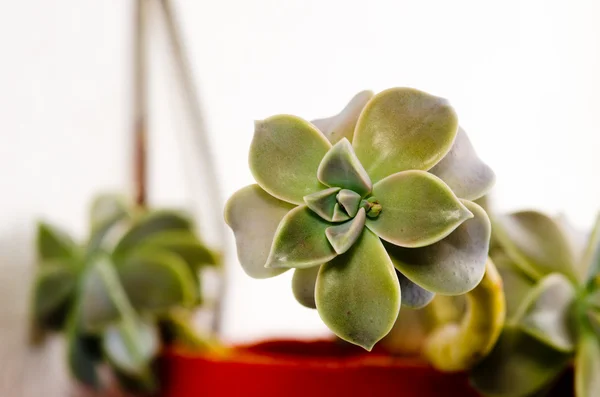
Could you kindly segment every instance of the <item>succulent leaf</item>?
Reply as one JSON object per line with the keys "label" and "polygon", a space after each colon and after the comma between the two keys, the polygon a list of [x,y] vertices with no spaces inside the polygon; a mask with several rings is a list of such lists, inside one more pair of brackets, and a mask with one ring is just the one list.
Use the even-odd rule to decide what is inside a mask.
{"label": "succulent leaf", "polygon": [[187,230],[170,230],[158,233],[151,236],[142,242],[139,249],[158,249],[168,251],[178,255],[187,263],[189,268],[193,271],[197,271],[200,267],[208,265],[218,265],[218,260],[217,255],[200,242],[196,236],[191,232]]}
{"label": "succulent leaf", "polygon": [[317,127],[328,139],[333,145],[343,138],[345,138],[352,141],[356,124],[361,112],[370,99],[373,97],[373,92],[365,90],[360,92],[354,96],[342,111],[335,116],[328,118],[314,120],[310,122]]}
{"label": "succulent leaf", "polygon": [[600,273],[600,214],[598,214],[593,228],[588,240],[586,249],[583,256],[580,267],[580,272],[585,276],[583,280],[588,284],[593,283]]}
{"label": "succulent leaf", "polygon": [[[388,243],[384,243],[392,261],[397,269],[408,278],[422,287],[430,291],[446,295],[458,295],[463,294],[474,288],[481,280],[485,271],[491,231],[490,221],[484,210],[475,203],[463,200],[462,204],[473,214],[473,218],[466,220],[450,235],[438,242],[428,246],[412,249],[400,247]],[[384,206],[381,216],[383,216],[386,210]]]}
{"label": "succulent leaf", "polygon": [[333,217],[332,218],[332,222],[344,222],[350,219],[350,217],[345,211],[339,203],[336,203],[334,207]]}
{"label": "succulent leaf", "polygon": [[295,269],[292,280],[292,289],[294,296],[299,303],[308,308],[316,309],[315,294],[315,289],[317,277],[321,266],[314,266],[306,269]]}
{"label": "succulent leaf", "polygon": [[350,217],[355,217],[358,211],[361,201],[361,196],[357,193],[353,191],[347,189],[343,189],[337,194],[336,198],[340,205]]}
{"label": "succulent leaf", "polygon": [[526,298],[514,319],[522,329],[534,337],[560,351],[571,352],[574,348],[574,337],[571,322],[571,310],[575,296],[575,290],[572,284],[562,274],[554,273],[541,280]]}
{"label": "succulent leaf", "polygon": [[559,351],[543,343],[517,328],[507,326],[503,331],[496,345],[490,354],[471,371],[471,382],[476,389],[486,395],[491,395],[499,397],[523,397],[528,396],[538,391],[551,382],[568,364],[570,355]]}
{"label": "succulent leaf", "polygon": [[251,277],[261,279],[275,276],[282,273],[288,269],[270,269],[265,267],[273,242],[273,238],[282,219],[294,206],[273,197],[257,185],[250,185],[236,192],[228,201],[225,208],[225,220],[234,232],[235,236],[238,258],[245,272]]}
{"label": "succulent leaf", "polygon": [[65,319],[76,290],[77,276],[72,269],[67,267],[62,264],[44,264],[37,273],[34,288],[33,311],[36,321],[41,325],[62,328],[62,324]]}
{"label": "succulent leaf", "polygon": [[356,153],[371,179],[375,183],[392,174],[408,170],[428,170],[440,161],[450,150],[457,134],[458,122],[455,112],[446,100],[411,88],[392,88],[377,94],[367,103],[358,120],[353,140],[353,145]]}
{"label": "succulent leaf", "polygon": [[175,305],[190,306],[196,298],[195,288],[192,275],[188,266],[179,256],[170,252],[156,249],[141,249],[133,252],[117,264],[117,270],[120,280],[129,300],[134,308],[141,312],[162,313]]}
{"label": "succulent leaf", "polygon": [[337,194],[341,189],[338,187],[333,187],[305,196],[304,201],[309,208],[325,220],[332,222],[334,214],[335,207],[337,203]]}
{"label": "succulent leaf", "polygon": [[317,309],[323,321],[340,338],[369,350],[390,331],[398,315],[401,302],[400,287],[392,264],[380,240],[370,231],[365,229],[360,238],[347,253],[339,256],[322,266],[317,279],[315,298]]}
{"label": "succulent leaf", "polygon": [[579,341],[575,361],[575,388],[577,397],[594,397],[600,395],[600,336],[586,329],[582,334]]}
{"label": "succulent leaf", "polygon": [[55,264],[57,260],[62,260],[65,264],[70,263],[71,265],[76,255],[77,248],[72,238],[65,232],[56,227],[44,222],[38,223],[37,238],[37,242],[38,258],[43,262],[48,262],[53,261]]}
{"label": "succulent leaf", "polygon": [[156,330],[151,324],[135,319],[130,319],[125,322],[112,325],[106,328],[102,340],[103,348],[110,363],[125,373],[145,376],[149,371],[149,364],[156,356],[159,350],[159,339]]}
{"label": "succulent leaf", "polygon": [[262,188],[276,198],[298,205],[303,204],[303,197],[321,190],[325,187],[317,179],[317,170],[322,159],[330,148],[331,144],[319,130],[308,122],[295,116],[285,115],[278,115],[255,123],[255,133],[250,149],[249,162],[250,168],[255,179]]}
{"label": "succulent leaf", "polygon": [[90,210],[90,223],[93,230],[103,226],[107,223],[111,223],[115,221],[115,219],[123,219],[129,215],[129,207],[124,197],[112,194],[100,194],[93,201]]}
{"label": "succulent leaf", "polygon": [[158,233],[175,230],[180,230],[188,231],[192,229],[192,223],[190,219],[182,213],[174,211],[154,211],[145,215],[128,230],[118,243],[113,252],[113,256],[120,256],[124,255],[150,237]]}
{"label": "succulent leaf", "polygon": [[505,253],[497,253],[492,258],[503,280],[503,288],[505,292],[507,321],[514,321],[514,316],[518,314],[519,309],[526,297],[535,286],[535,281],[530,278],[516,266],[510,258]]}
{"label": "succulent leaf", "polygon": [[396,271],[400,286],[401,294],[401,299],[402,305],[412,309],[419,309],[428,305],[435,297],[435,293],[428,291],[411,281],[400,272]]}
{"label": "succulent leaf", "polygon": [[466,220],[474,216],[465,206],[440,179],[424,171],[405,171],[391,175],[375,184],[373,188],[373,197],[376,197],[382,209],[378,217],[367,220],[367,226],[380,237],[384,240],[396,245],[404,247],[423,247],[439,241],[448,235]]}
{"label": "succulent leaf", "polygon": [[515,263],[519,267],[532,278],[537,280],[551,273],[558,272],[563,274],[573,281],[577,280],[574,261],[574,253],[563,231],[553,219],[541,213],[533,211],[524,211],[501,216],[495,219],[494,229],[498,239],[507,253]]}
{"label": "succulent leaf", "polygon": [[102,256],[98,256],[91,260],[91,261],[82,277],[81,286],[79,292],[79,302],[81,309],[80,314],[82,329],[88,332],[94,332],[109,324],[113,323],[119,320],[121,316],[119,309],[119,303],[114,299],[125,299],[120,296],[117,276],[114,269],[114,264],[106,257]]}
{"label": "succulent leaf", "polygon": [[270,268],[306,268],[322,264],[334,258],[337,254],[328,241],[325,231],[330,225],[313,212],[306,206],[298,206],[284,216],[276,232],[266,266]]}
{"label": "succulent leaf", "polygon": [[495,175],[491,168],[480,160],[475,151],[465,131],[460,126],[454,142],[451,149],[445,157],[430,170],[431,173],[441,178],[453,191],[458,197],[469,200],[474,200],[479,198],[486,194],[491,188],[495,181]]}
{"label": "succulent leaf", "polygon": [[346,252],[356,242],[363,230],[366,219],[366,213],[364,208],[361,208],[355,218],[342,224],[328,227],[325,231],[326,237],[338,255]]}
{"label": "succulent leaf", "polygon": [[88,337],[83,333],[80,327],[79,310],[75,309],[70,314],[67,326],[67,333],[66,337],[67,349],[67,364],[70,372],[73,377],[82,384],[97,390],[100,386],[100,380],[97,371],[96,366],[98,359],[97,345],[95,347],[95,340]]}
{"label": "succulent leaf", "polygon": [[317,173],[318,179],[324,184],[331,187],[338,187],[356,192],[361,196],[365,196],[371,191],[372,185],[370,178],[358,159],[349,141],[345,137],[332,147],[324,156],[319,166]]}

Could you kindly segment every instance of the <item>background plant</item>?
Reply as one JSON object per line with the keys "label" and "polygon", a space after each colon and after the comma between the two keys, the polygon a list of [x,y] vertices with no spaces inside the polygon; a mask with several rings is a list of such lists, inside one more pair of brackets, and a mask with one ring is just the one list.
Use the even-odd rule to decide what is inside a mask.
{"label": "background plant", "polygon": [[490,254],[498,266],[505,284],[505,293],[507,301],[507,321],[500,339],[489,356],[474,369],[471,375],[474,386],[487,395],[516,397],[544,393],[574,362],[575,380],[576,397],[600,396],[600,271],[600,217],[591,233],[587,237],[573,228],[562,218],[555,219],[534,211],[523,211],[495,217],[493,245]]}
{"label": "background plant", "polygon": [[147,392],[156,390],[156,380],[153,375],[152,365],[162,346],[175,338],[193,347],[210,347],[210,343],[199,337],[190,329],[189,322],[194,308],[202,303],[200,274],[203,267],[218,265],[218,256],[204,245],[195,233],[192,222],[186,214],[174,211],[148,211],[126,204],[124,200],[114,196],[100,196],[93,202],[90,219],[91,231],[85,244],[79,245],[63,231],[46,223],[39,223],[37,240],[39,266],[33,293],[33,321],[38,333],[50,330],[64,332],[66,336],[68,365],[74,377],[81,382],[94,388],[102,387],[98,371],[102,363],[109,364],[123,388]]}
{"label": "background plant", "polygon": [[427,305],[436,294],[459,295],[471,291],[484,277],[490,234],[490,223],[484,210],[472,201],[482,196],[493,184],[494,174],[476,155],[452,108],[446,100],[409,88],[395,88],[376,94],[366,91],[357,94],[341,113],[331,118],[308,122],[295,116],[279,115],[257,122],[249,158],[250,168],[257,183],[242,189],[233,195],[225,208],[225,219],[235,234],[239,259],[245,271],[252,277],[263,278],[275,276],[293,268],[293,293],[301,304],[316,309],[327,326],[341,338],[369,349],[389,332],[397,318],[401,304],[415,309]]}

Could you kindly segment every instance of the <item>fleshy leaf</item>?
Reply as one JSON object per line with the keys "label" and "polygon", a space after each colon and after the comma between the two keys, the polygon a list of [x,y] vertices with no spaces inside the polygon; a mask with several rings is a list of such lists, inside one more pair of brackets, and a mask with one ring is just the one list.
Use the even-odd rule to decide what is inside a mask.
{"label": "fleshy leaf", "polygon": [[366,104],[373,96],[373,91],[361,91],[352,98],[351,100],[341,112],[335,116],[329,118],[314,120],[312,122],[329,140],[333,145],[343,138],[347,138],[350,142],[352,140],[356,124],[362,110]]}
{"label": "fleshy leaf", "polygon": [[367,226],[380,237],[384,240],[396,245],[404,247],[423,247],[439,241],[448,235],[466,220],[474,216],[465,206],[440,179],[424,171],[405,171],[391,175],[375,184],[373,188],[373,195],[381,205],[382,210],[378,217],[367,220]]}
{"label": "fleshy leaf", "polygon": [[92,225],[92,229],[96,229],[108,223],[111,223],[118,219],[126,218],[129,214],[128,206],[125,200],[122,196],[110,194],[103,194],[97,196],[93,201],[90,210],[90,224]]}
{"label": "fleshy leaf", "polygon": [[272,268],[306,268],[324,263],[334,258],[336,254],[327,239],[325,231],[330,224],[324,221],[305,206],[299,206],[290,211],[282,220],[276,232],[266,266]]}
{"label": "fleshy leaf", "polygon": [[[446,295],[458,295],[466,293],[475,287],[481,280],[485,272],[485,266],[487,259],[491,229],[490,222],[484,210],[475,203],[463,200],[464,206],[475,216],[465,221],[450,235],[438,242],[428,246],[419,248],[405,248],[385,243],[386,248],[396,268],[409,279],[427,290]],[[384,215],[386,210],[385,206],[380,217]]]}
{"label": "fleshy leaf", "polygon": [[575,289],[563,275],[554,273],[541,280],[526,298],[515,317],[518,325],[527,333],[558,350],[566,352],[571,352],[575,346],[570,314],[575,295]]}
{"label": "fleshy leaf", "polygon": [[135,319],[131,319],[126,323],[116,324],[108,327],[105,331],[103,337],[103,347],[108,359],[110,363],[126,373],[130,374],[143,375],[149,372],[149,365],[152,360],[157,354],[160,346],[158,336],[154,327],[150,324]]}
{"label": "fleshy leaf", "polygon": [[117,271],[124,289],[133,307],[140,311],[162,312],[175,305],[189,306],[195,301],[196,295],[193,276],[185,262],[178,256],[170,252],[152,249],[135,250],[117,264]]}
{"label": "fleshy leaf", "polygon": [[503,253],[495,253],[492,258],[503,280],[503,288],[505,292],[506,308],[506,317],[507,321],[511,321],[518,311],[522,303],[526,297],[535,286],[535,282],[519,269],[507,255]]}
{"label": "fleshy leaf", "polygon": [[316,292],[316,303],[319,314],[326,325],[339,337],[351,343],[361,346],[367,350],[371,350],[375,343],[388,334],[397,318],[401,302],[400,287],[392,264],[379,238],[370,231],[365,229],[360,238],[349,251],[322,266],[317,279]]}
{"label": "fleshy leaf", "polygon": [[352,217],[356,216],[357,212],[358,212],[361,201],[361,196],[357,193],[353,191],[346,189],[342,189],[337,195],[337,200],[344,209],[349,216]]}
{"label": "fleshy leaf", "polygon": [[340,203],[336,203],[334,207],[333,217],[332,218],[332,222],[344,222],[350,219],[350,217],[345,211],[339,204]]}
{"label": "fleshy leaf", "polygon": [[579,268],[581,273],[584,274],[586,283],[593,282],[593,279],[600,274],[600,214],[598,214],[594,227],[589,237],[585,251]]}
{"label": "fleshy leaf", "polygon": [[114,256],[120,256],[124,255],[134,248],[138,246],[151,236],[165,231],[180,230],[188,231],[192,229],[192,222],[188,217],[181,213],[173,211],[155,211],[147,214],[133,225],[121,239],[114,250]]}
{"label": "fleshy leaf", "polygon": [[69,310],[73,299],[75,295],[77,277],[73,270],[61,264],[48,264],[43,266],[39,269],[37,274],[34,288],[33,311],[36,321],[40,324],[48,326],[62,328],[63,321],[66,319],[66,314]]}
{"label": "fleshy leaf", "polygon": [[366,195],[371,191],[372,185],[371,180],[355,154],[351,144],[345,137],[331,148],[323,158],[318,169],[318,178],[323,184],[333,187],[338,187],[351,190],[362,196]]}
{"label": "fleshy leaf", "polygon": [[292,280],[292,289],[294,296],[299,303],[308,308],[316,309],[315,296],[315,288],[317,277],[321,266],[314,266],[306,269],[295,269]]}
{"label": "fleshy leaf", "polygon": [[81,323],[86,332],[91,332],[99,330],[108,324],[113,323],[119,320],[121,316],[118,306],[120,304],[114,299],[126,299],[120,293],[120,288],[113,263],[109,262],[108,258],[99,256],[92,259],[88,268],[83,275],[82,284],[80,291]]}
{"label": "fleshy leaf", "polygon": [[337,194],[341,189],[337,187],[332,188],[328,188],[304,197],[304,201],[309,208],[323,219],[331,222],[333,220],[334,210],[337,203]]}
{"label": "fleshy leaf", "polygon": [[74,310],[69,321],[67,335],[67,362],[71,375],[82,384],[97,390],[101,386],[96,367],[97,357],[95,346],[90,346],[90,339],[85,336],[81,331],[78,324],[78,318]]}
{"label": "fleshy leaf", "polygon": [[77,248],[72,238],[65,232],[47,223],[42,222],[38,223],[37,238],[37,243],[38,257],[41,261],[48,262],[57,260],[61,260],[65,263],[71,263],[75,257]]}
{"label": "fleshy leaf", "polygon": [[140,248],[154,248],[168,251],[178,255],[187,263],[192,270],[196,270],[203,265],[217,265],[217,255],[203,245],[193,233],[187,230],[170,230],[152,235],[141,244]]}
{"label": "fleshy leaf", "polygon": [[364,208],[361,208],[355,218],[342,224],[328,227],[325,232],[328,240],[338,255],[339,254],[343,254],[356,242],[363,230],[366,219],[366,213]]}
{"label": "fleshy leaf", "polygon": [[556,350],[532,337],[521,330],[511,327],[505,327],[500,338],[491,353],[471,371],[471,384],[483,394],[499,397],[524,397],[532,394],[552,382],[568,364],[571,355]]}
{"label": "fleshy leaf", "polygon": [[574,269],[580,283],[583,283],[586,279],[588,269],[587,265],[588,265],[586,258],[585,258],[588,241],[591,237],[591,234],[575,227],[569,220],[564,213],[559,213],[554,219],[561,230],[568,244],[573,255],[573,259]]}
{"label": "fleshy leaf", "polygon": [[431,173],[441,178],[453,191],[458,197],[469,200],[474,200],[479,198],[486,194],[493,185],[495,181],[495,175],[491,168],[480,160],[475,151],[465,131],[459,126],[457,135],[451,149],[445,157],[430,170]]}
{"label": "fleshy leaf", "polygon": [[294,206],[271,196],[257,185],[250,185],[238,191],[228,200],[225,210],[225,220],[234,232],[235,236],[238,258],[245,272],[253,278],[262,279],[275,276],[282,273],[288,269],[269,269],[265,267],[277,228],[283,218]]}
{"label": "fleshy leaf", "polygon": [[375,183],[392,174],[408,170],[428,170],[440,161],[450,150],[457,134],[458,122],[455,112],[446,100],[411,88],[393,88],[380,93],[371,99],[364,109],[358,121],[353,140],[353,145],[356,153],[371,179]]}
{"label": "fleshy leaf", "polygon": [[582,333],[578,346],[575,362],[575,387],[577,397],[593,397],[600,396],[600,340],[599,336],[588,330]]}
{"label": "fleshy leaf", "polygon": [[425,307],[432,301],[435,296],[435,293],[428,291],[411,281],[400,272],[396,271],[400,285],[402,305],[412,309],[419,309]]}
{"label": "fleshy leaf", "polygon": [[497,217],[494,224],[496,236],[507,253],[520,268],[531,277],[537,280],[550,273],[557,272],[564,274],[573,281],[577,280],[574,264],[574,254],[562,230],[553,219],[541,213],[533,211],[523,211]]}
{"label": "fleshy leaf", "polygon": [[278,115],[255,123],[255,131],[250,150],[249,161],[250,168],[257,183],[266,191],[275,197],[285,201],[299,205],[303,204],[303,197],[321,190],[325,187],[317,180],[317,170],[322,159],[330,148],[331,144],[319,130],[308,122],[295,116],[285,115]]}

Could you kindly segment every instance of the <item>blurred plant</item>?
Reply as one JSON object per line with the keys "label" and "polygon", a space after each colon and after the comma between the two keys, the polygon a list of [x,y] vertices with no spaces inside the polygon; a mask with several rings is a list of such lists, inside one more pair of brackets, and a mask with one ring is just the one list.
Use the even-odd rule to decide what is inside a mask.
{"label": "blurred plant", "polygon": [[[316,309],[327,326],[341,338],[369,350],[390,331],[398,316],[401,304],[413,308],[425,307],[437,294],[458,295],[472,291],[484,277],[490,236],[490,222],[484,210],[472,201],[484,195],[494,182],[494,174],[476,155],[452,108],[445,100],[411,88],[393,88],[374,95],[368,91],[358,93],[341,113],[331,118],[308,122],[295,116],[279,115],[257,122],[249,156],[250,168],[257,183],[239,190],[228,200],[224,218],[235,234],[239,259],[245,271],[254,278],[273,277],[294,267],[293,292],[298,301],[305,306]],[[454,337],[442,336],[443,344],[454,343]],[[436,348],[436,355],[446,355]]]}
{"label": "blurred plant", "polygon": [[128,205],[116,196],[100,196],[93,203],[91,210],[91,233],[85,246],[78,245],[65,233],[45,223],[39,223],[37,243],[38,247],[39,267],[33,294],[33,321],[39,331],[54,330],[66,333],[69,367],[74,377],[84,384],[98,389],[101,385],[98,370],[102,362],[109,365],[121,385],[127,390],[153,392],[157,385],[152,370],[152,365],[163,344],[174,338],[194,348],[207,348],[212,346],[188,327],[193,308],[202,303],[200,272],[204,266],[216,266],[219,262],[218,256],[204,245],[193,231],[193,224],[185,214],[172,211],[148,211]]}
{"label": "blurred plant", "polygon": [[524,211],[493,217],[494,231],[491,255],[497,265],[504,281],[507,307],[507,321],[501,336],[493,351],[471,372],[472,384],[485,395],[517,397],[544,394],[574,360],[576,397],[595,397],[600,395],[600,217],[588,238],[571,227],[563,218],[555,219],[535,211]]}

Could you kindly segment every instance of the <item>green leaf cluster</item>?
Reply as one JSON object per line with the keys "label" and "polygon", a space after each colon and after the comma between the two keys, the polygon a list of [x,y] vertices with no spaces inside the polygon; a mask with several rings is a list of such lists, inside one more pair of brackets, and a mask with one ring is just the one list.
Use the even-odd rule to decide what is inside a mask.
{"label": "green leaf cluster", "polygon": [[[186,214],[167,210],[149,211],[136,209],[118,196],[102,195],[93,202],[90,215],[91,232],[85,244],[78,244],[62,230],[46,223],[39,223],[37,237],[38,266],[32,304],[33,322],[38,331],[63,331],[67,338],[67,355],[68,365],[74,377],[81,382],[96,389],[102,387],[97,368],[104,363],[110,365],[123,387],[137,391],[152,392],[157,386],[151,367],[164,341],[158,325],[177,329],[186,326],[180,318],[201,303],[201,269],[205,266],[216,266],[219,261],[218,255],[206,247],[195,233],[193,223]],[[177,321],[172,321],[173,311],[177,311]]]}

